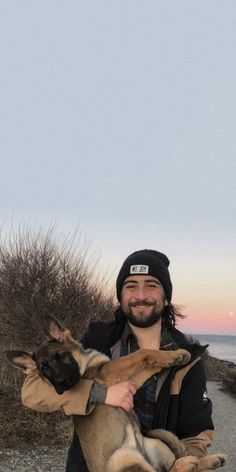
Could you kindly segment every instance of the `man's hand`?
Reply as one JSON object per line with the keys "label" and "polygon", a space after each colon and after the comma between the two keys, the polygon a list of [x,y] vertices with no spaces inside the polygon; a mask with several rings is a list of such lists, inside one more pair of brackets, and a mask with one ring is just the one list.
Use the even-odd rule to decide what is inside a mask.
{"label": "man's hand", "polygon": [[105,404],[112,406],[120,407],[124,409],[125,411],[129,412],[133,407],[133,397],[136,392],[136,390],[134,382],[130,380],[126,381],[124,381],[116,384],[112,386],[108,387],[105,402]]}

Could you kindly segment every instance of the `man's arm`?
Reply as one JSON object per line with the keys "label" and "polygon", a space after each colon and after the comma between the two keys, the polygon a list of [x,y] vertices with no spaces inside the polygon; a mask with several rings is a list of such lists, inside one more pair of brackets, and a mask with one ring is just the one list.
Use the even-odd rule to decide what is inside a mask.
{"label": "man's arm", "polygon": [[36,368],[28,372],[22,388],[21,394],[22,402],[26,407],[43,412],[63,411],[67,415],[87,415],[91,413],[95,407],[95,403],[104,403],[108,405],[121,407],[127,411],[131,410],[133,406],[133,396],[136,390],[132,381],[125,381],[108,388],[97,384],[90,380],[85,379],[81,379],[78,385],[60,395],[56,391],[52,385],[48,381],[41,378]]}
{"label": "man's arm", "polygon": [[22,388],[21,394],[22,402],[26,407],[39,411],[44,412],[63,411],[67,415],[75,414],[80,415],[89,415],[95,406],[93,403],[89,403],[88,401],[93,383],[91,380],[81,379],[78,385],[69,390],[65,391],[62,395],[57,394],[53,386],[48,381],[41,378],[37,369],[28,372]]}

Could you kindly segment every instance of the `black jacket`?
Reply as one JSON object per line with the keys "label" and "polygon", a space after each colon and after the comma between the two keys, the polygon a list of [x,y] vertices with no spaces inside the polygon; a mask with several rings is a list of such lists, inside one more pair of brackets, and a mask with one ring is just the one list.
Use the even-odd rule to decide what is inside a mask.
{"label": "black jacket", "polygon": [[[191,359],[188,365],[183,367],[176,367],[172,368],[161,389],[155,406],[154,421],[155,428],[164,428],[176,434],[179,438],[185,440],[188,444],[188,438],[204,435],[205,431],[213,430],[213,425],[211,417],[212,409],[211,401],[207,398],[206,391],[206,381],[203,361],[199,357],[206,348],[195,344],[190,344],[184,335],[175,328],[171,328],[170,333],[174,341],[179,347],[187,349],[192,355]],[[88,330],[81,341],[85,348],[92,348],[104,353],[111,358],[111,348],[121,337],[125,324],[125,320],[119,313],[115,320],[109,323],[99,322],[94,322],[90,324]],[[69,449],[66,472],[88,472],[80,445],[78,437],[74,434],[72,443]],[[190,453],[196,452],[191,449]]]}

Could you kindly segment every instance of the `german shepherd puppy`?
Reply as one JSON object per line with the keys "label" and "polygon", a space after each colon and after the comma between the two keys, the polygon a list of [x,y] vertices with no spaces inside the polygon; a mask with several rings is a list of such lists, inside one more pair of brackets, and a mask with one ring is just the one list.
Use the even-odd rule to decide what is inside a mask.
{"label": "german shepherd puppy", "polygon": [[[198,458],[194,456],[187,456],[185,448],[175,435],[167,431],[161,430],[155,430],[147,433],[150,437],[144,437],[141,433],[137,417],[133,411],[128,413],[124,409],[101,404],[97,404],[95,409],[87,416],[74,416],[73,419],[76,433],[78,434],[88,468],[92,472],[198,472],[223,466],[226,458],[220,454]],[[74,340],[68,330],[63,329],[59,322],[53,318],[46,317],[44,324],[47,340],[41,344],[33,354],[22,351],[7,351],[6,355],[11,364],[24,370],[37,368],[42,378],[46,378],[54,387],[59,395],[76,385],[82,377],[107,386],[130,379],[134,381],[137,389],[149,378],[163,369],[176,365],[186,364],[190,358],[190,354],[184,350],[168,351],[141,349],[127,356],[111,361],[107,356],[91,349],[85,350],[82,345]]]}

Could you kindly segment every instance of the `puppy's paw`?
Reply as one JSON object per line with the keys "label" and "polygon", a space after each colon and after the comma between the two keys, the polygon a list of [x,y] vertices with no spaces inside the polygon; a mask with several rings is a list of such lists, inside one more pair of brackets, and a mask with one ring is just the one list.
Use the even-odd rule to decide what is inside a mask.
{"label": "puppy's paw", "polygon": [[200,471],[210,470],[214,470],[225,465],[226,461],[226,456],[222,454],[215,454],[211,455],[208,455],[200,458],[199,461],[198,470]]}
{"label": "puppy's paw", "polygon": [[191,354],[186,350],[182,349],[178,349],[177,351],[176,349],[176,358],[174,362],[175,365],[183,365],[187,363],[190,359],[191,358]]}
{"label": "puppy's paw", "polygon": [[217,454],[216,457],[218,461],[218,463],[217,467],[221,467],[225,465],[226,461],[226,456],[222,454]]}

